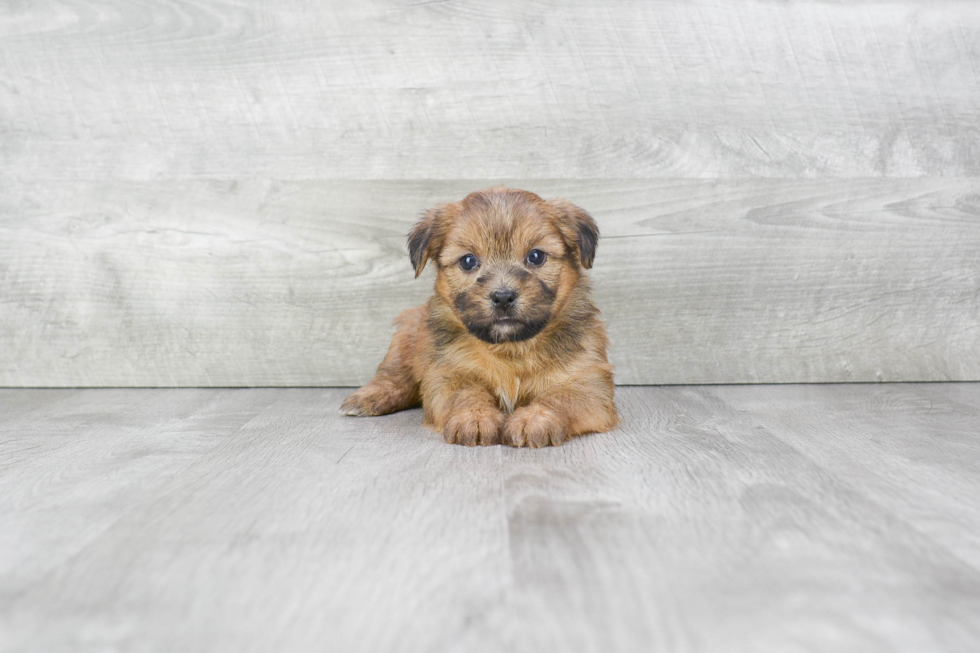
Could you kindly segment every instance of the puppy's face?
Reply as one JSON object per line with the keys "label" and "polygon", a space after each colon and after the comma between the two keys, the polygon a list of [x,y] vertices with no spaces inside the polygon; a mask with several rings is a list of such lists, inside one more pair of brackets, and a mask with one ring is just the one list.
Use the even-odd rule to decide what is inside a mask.
{"label": "puppy's face", "polygon": [[591,267],[598,236],[596,225],[586,211],[560,200],[545,201],[533,193],[511,189],[495,188],[473,193],[461,202],[446,205],[428,212],[409,235],[409,250],[418,276],[428,259],[434,259],[438,266],[436,292],[444,299],[471,334],[488,343],[516,342],[533,338],[548,325],[579,278],[581,267]]}

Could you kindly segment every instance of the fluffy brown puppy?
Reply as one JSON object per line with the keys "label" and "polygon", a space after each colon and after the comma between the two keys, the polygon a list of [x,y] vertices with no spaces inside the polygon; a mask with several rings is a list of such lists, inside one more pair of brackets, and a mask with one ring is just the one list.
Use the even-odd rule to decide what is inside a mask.
{"label": "fluffy brown puppy", "polygon": [[608,338],[589,295],[590,285],[581,268],[591,268],[599,235],[595,222],[584,210],[563,200],[545,200],[527,191],[498,187],[472,193],[463,200],[431,209],[408,235],[408,247],[417,278],[430,259],[438,267],[434,294],[425,305],[404,311],[396,321],[399,327],[374,379],[345,399],[340,411],[348,415],[381,415],[423,404],[426,425],[443,434],[447,442],[468,445],[501,444],[536,447],[559,444],[579,434],[608,431],[617,425],[612,368],[607,359]]}

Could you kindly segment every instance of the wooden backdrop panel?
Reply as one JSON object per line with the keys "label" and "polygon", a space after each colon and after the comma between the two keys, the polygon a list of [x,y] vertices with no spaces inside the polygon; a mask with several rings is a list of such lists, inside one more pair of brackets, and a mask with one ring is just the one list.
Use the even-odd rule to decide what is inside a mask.
{"label": "wooden backdrop panel", "polygon": [[686,2],[503,1],[227,2],[37,0],[0,6],[0,385],[216,385],[356,383],[365,380],[387,345],[390,319],[402,308],[424,300],[432,280],[412,282],[404,252],[404,233],[422,208],[498,181],[572,199],[597,214],[605,233],[594,277],[613,340],[620,383],[980,379],[977,258],[980,215],[980,12],[968,2]]}
{"label": "wooden backdrop panel", "polygon": [[[189,181],[153,182],[12,182],[0,198],[0,385],[120,386],[195,385],[344,385],[364,382],[385,353],[394,316],[431,293],[431,271],[414,281],[403,239],[420,212],[437,202],[455,199],[492,181]],[[974,179],[755,180],[567,180],[511,182],[549,197],[564,196],[592,211],[603,231],[593,275],[597,300],[609,326],[618,382],[630,384],[980,379],[980,187]]]}
{"label": "wooden backdrop panel", "polygon": [[980,13],[971,2],[907,0],[902,2],[695,2],[499,1],[224,2],[38,0],[4,5],[0,12],[0,178],[159,179],[180,178],[527,178],[972,176],[980,173],[980,130],[978,126]]}

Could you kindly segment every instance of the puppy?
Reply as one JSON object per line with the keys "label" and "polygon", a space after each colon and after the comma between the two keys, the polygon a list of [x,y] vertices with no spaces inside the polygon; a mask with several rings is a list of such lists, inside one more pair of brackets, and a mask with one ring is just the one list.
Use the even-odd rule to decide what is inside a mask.
{"label": "puppy", "polygon": [[417,278],[430,259],[437,268],[435,294],[422,306],[404,311],[394,323],[400,326],[374,378],[343,401],[341,412],[347,415],[382,415],[422,404],[425,425],[443,434],[447,442],[471,446],[500,444],[535,447],[558,445],[577,435],[611,430],[617,425],[612,368],[607,359],[608,338],[589,294],[591,285],[581,269],[592,267],[599,235],[597,225],[586,211],[563,200],[544,200],[531,192],[500,187],[470,193],[465,199],[429,210],[408,234],[408,249]]}

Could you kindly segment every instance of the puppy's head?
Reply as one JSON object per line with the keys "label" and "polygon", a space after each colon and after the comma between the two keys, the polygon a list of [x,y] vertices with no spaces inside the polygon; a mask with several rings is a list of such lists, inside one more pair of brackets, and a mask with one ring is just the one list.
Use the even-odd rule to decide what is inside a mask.
{"label": "puppy's head", "polygon": [[562,200],[546,201],[527,191],[499,187],[472,193],[463,200],[429,210],[408,236],[410,255],[417,277],[430,259],[438,265],[436,292],[447,302],[470,333],[488,343],[516,342],[532,338],[543,330],[561,309],[569,293],[579,281],[581,268],[591,268],[599,235],[595,222],[583,209]]}

